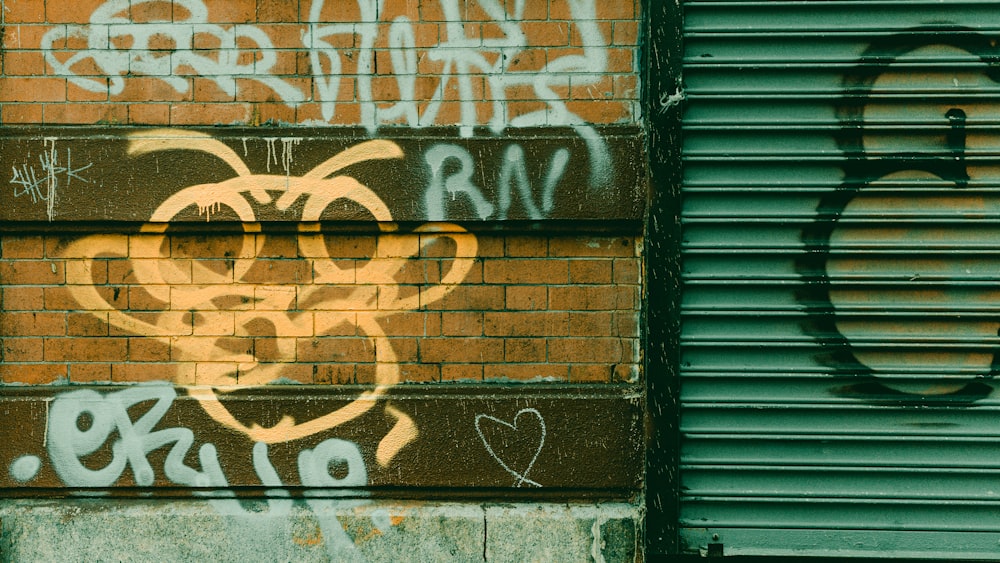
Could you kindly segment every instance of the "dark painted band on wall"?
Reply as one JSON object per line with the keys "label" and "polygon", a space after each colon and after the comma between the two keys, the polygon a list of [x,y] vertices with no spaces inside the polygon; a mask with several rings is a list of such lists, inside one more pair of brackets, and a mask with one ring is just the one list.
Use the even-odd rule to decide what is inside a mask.
{"label": "dark painted band on wall", "polygon": [[155,222],[188,223],[338,221],[499,223],[533,221],[641,221],[645,213],[646,181],[644,142],[637,127],[614,126],[601,128],[525,128],[489,136],[462,137],[455,128],[392,131],[373,140],[363,128],[213,128],[193,129],[41,127],[4,128],[0,136],[0,222]]}
{"label": "dark painted band on wall", "polygon": [[244,487],[284,490],[289,488],[322,489],[324,495],[369,495],[378,488],[458,489],[465,492],[493,491],[532,496],[579,494],[601,498],[633,494],[641,487],[643,446],[642,395],[634,386],[530,386],[395,387],[366,405],[364,390],[341,387],[272,386],[225,393],[159,384],[109,387],[5,387],[0,392],[0,425],[6,437],[0,445],[0,490],[7,496],[85,492],[123,496],[159,494],[225,495]]}

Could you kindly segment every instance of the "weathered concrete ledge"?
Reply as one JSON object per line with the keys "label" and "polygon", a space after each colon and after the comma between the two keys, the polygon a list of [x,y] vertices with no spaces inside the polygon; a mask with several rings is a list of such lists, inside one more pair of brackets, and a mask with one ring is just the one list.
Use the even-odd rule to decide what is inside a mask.
{"label": "weathered concrete ledge", "polygon": [[0,561],[290,561],[607,561],[634,561],[639,556],[643,514],[640,506],[626,503],[579,504],[533,503],[502,504],[482,503],[436,503],[307,498],[301,499],[280,498],[240,501],[230,498],[183,500],[167,503],[148,500],[81,499],[69,500],[9,500],[0,502]]}

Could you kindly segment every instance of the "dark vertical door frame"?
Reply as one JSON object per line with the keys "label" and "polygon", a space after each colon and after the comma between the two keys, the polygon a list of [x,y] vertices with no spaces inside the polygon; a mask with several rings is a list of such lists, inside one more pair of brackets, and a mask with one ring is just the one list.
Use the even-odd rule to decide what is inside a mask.
{"label": "dark vertical door frame", "polygon": [[647,384],[646,548],[648,556],[679,553],[678,525],[679,449],[679,338],[680,334],[681,262],[680,189],[682,180],[681,161],[681,119],[684,96],[681,73],[682,47],[682,10],[679,0],[643,0],[642,11],[644,15],[641,67],[642,100],[649,164],[648,199],[645,239],[645,377]]}

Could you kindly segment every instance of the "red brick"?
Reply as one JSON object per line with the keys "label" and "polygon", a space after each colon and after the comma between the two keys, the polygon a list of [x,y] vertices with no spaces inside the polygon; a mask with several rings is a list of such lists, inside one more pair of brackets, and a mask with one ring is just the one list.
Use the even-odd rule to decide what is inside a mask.
{"label": "red brick", "polygon": [[620,284],[637,284],[641,283],[640,273],[641,272],[639,259],[632,259],[624,258],[622,259],[615,259],[613,265],[613,282]]}
{"label": "red brick", "polygon": [[[384,323],[386,336],[437,336],[437,334],[433,334],[427,330],[428,326],[427,320],[428,314],[420,312],[399,312],[388,317]],[[438,316],[435,314],[430,314],[430,316]]]}
{"label": "red brick", "polygon": [[539,258],[547,256],[548,252],[548,239],[544,237],[532,236],[508,236],[505,242],[505,255],[509,257],[528,257]]}
{"label": "red brick", "polygon": [[611,286],[590,285],[586,286],[566,286],[548,287],[550,308],[554,310],[607,310],[632,309],[636,308],[637,304],[636,286]]}
{"label": "red brick", "polygon": [[614,91],[613,98],[621,100],[638,100],[639,91],[638,86],[638,77],[634,75],[614,75]]}
{"label": "red brick", "polygon": [[243,276],[240,281],[247,283],[272,284],[294,284],[307,283],[312,280],[312,268],[310,262],[303,260],[261,259],[255,261],[251,267]]}
{"label": "red brick", "polygon": [[617,0],[612,2],[598,2],[595,4],[596,8],[596,15],[597,19],[627,20],[637,19],[637,10],[635,4],[635,0]]}
{"label": "red brick", "polygon": [[85,361],[123,362],[127,356],[127,339],[114,337],[73,337],[69,338],[46,338],[44,345],[44,355],[46,361]]}
{"label": "red brick", "polygon": [[549,363],[542,363],[538,364],[511,364],[489,365],[484,366],[484,380],[506,379],[522,381],[540,380],[541,379],[548,380],[567,381],[569,374],[568,365]]}
{"label": "red brick", "polygon": [[5,312],[0,314],[0,334],[5,337],[16,336],[57,336],[66,334],[66,313],[46,313],[22,312],[11,313]]}
{"label": "red brick", "polygon": [[33,76],[39,74],[46,66],[44,58],[40,51],[8,51],[3,54],[3,72],[5,76]]}
{"label": "red brick", "polygon": [[[36,49],[41,47],[43,37],[54,27],[49,25],[23,25],[12,22],[8,19],[3,30],[3,48],[8,49]],[[52,40],[51,49],[61,49],[65,48],[65,40]],[[43,72],[38,72],[34,74],[40,74]]]}
{"label": "red brick", "polygon": [[[392,354],[395,358],[394,362],[405,363],[412,363],[420,361],[419,354],[418,339],[414,338],[401,338],[395,337],[388,339]],[[384,348],[377,355],[378,362],[387,362],[389,357],[384,354]]]}
{"label": "red brick", "polygon": [[375,383],[376,373],[376,364],[372,363],[360,363],[355,365],[355,379],[356,383],[366,385]]}
{"label": "red brick", "polygon": [[444,362],[453,363],[498,362],[503,360],[503,341],[499,339],[473,338],[453,338],[431,338],[423,339],[420,343],[420,353],[421,361],[432,363]]}
{"label": "red brick", "polygon": [[115,101],[136,102],[170,102],[191,101],[192,95],[191,78],[184,78],[187,86],[179,91],[174,86],[158,77],[144,76],[133,76],[125,80],[125,86],[121,93],[114,96]]}
{"label": "red brick", "polygon": [[640,336],[640,319],[638,311],[623,311],[614,313],[613,328],[613,334],[617,336],[634,338]]}
{"label": "red brick", "polygon": [[[539,1],[505,0],[506,12],[510,15],[509,19],[540,20],[546,20],[549,16],[549,5],[552,3],[548,1]],[[523,10],[521,14],[515,14],[515,7],[520,3]]]}
{"label": "red brick", "polygon": [[64,364],[46,363],[26,363],[22,364],[8,363],[0,363],[0,381],[6,384],[18,383],[36,385],[49,384],[67,377],[68,366]]}
{"label": "red brick", "polygon": [[569,334],[569,314],[560,312],[486,312],[484,318],[484,335],[489,336],[522,337],[527,336],[560,336]]}

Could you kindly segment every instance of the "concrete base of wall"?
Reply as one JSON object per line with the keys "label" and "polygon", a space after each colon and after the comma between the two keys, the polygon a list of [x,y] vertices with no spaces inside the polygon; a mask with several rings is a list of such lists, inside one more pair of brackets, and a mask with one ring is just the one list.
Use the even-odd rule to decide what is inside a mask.
{"label": "concrete base of wall", "polygon": [[0,500],[0,561],[368,561],[641,561],[642,511],[632,504],[442,503],[317,498],[279,499],[244,501],[220,498],[201,500],[119,500],[106,499]]}

